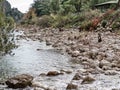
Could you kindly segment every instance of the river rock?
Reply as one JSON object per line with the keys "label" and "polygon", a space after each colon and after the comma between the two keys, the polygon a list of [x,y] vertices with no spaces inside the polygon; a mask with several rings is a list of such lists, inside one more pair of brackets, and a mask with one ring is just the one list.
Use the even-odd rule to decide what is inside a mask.
{"label": "river rock", "polygon": [[9,79],[5,82],[8,87],[11,88],[15,89],[20,88],[24,88],[28,86],[31,86],[32,83],[31,83],[33,79],[33,77],[29,75],[25,74],[21,74],[23,75],[18,75]]}
{"label": "river rock", "polygon": [[106,71],[106,70],[110,70],[113,69],[109,66],[103,66],[102,69]]}
{"label": "river rock", "polygon": [[70,89],[74,90],[77,90],[78,86],[74,84],[70,83],[69,83],[66,89],[67,90],[72,90]]}
{"label": "river rock", "polygon": [[96,59],[96,58],[98,54],[98,52],[94,50],[95,51],[89,51],[88,54],[89,58],[92,59]]}
{"label": "river rock", "polygon": [[102,61],[104,57],[102,55],[98,55],[97,58],[97,60],[101,61],[101,59]]}
{"label": "river rock", "polygon": [[63,75],[65,71],[66,74],[71,74],[72,72],[72,70],[60,70],[61,74],[63,73]]}
{"label": "river rock", "polygon": [[38,51],[43,50],[41,49],[35,49]]}
{"label": "river rock", "polygon": [[[49,90],[47,85],[44,85],[39,82],[36,82],[34,81],[32,82],[32,87],[34,87],[35,88],[35,90]],[[37,89],[36,89],[37,88]]]}
{"label": "river rock", "polygon": [[82,75],[81,77],[79,73],[76,73],[72,80],[78,80],[82,79]]}
{"label": "river rock", "polygon": [[65,73],[70,74],[73,72],[71,70],[67,70],[66,72],[65,70]]}
{"label": "river rock", "polygon": [[106,60],[103,60],[99,63],[99,67],[102,68],[104,67],[102,66],[110,66],[112,64]]}
{"label": "river rock", "polygon": [[92,77],[88,76],[86,76],[81,83],[82,84],[89,84],[94,82],[96,80]]}
{"label": "river rock", "polygon": [[5,85],[5,82],[1,81],[0,80],[0,85]]}
{"label": "river rock", "polygon": [[105,75],[114,75],[118,74],[117,71],[113,70],[107,70],[105,73]]}
{"label": "river rock", "polygon": [[38,76],[46,76],[46,74],[44,73],[42,73]]}
{"label": "river rock", "polygon": [[49,71],[47,74],[47,76],[56,76],[62,74],[56,71]]}
{"label": "river rock", "polygon": [[48,46],[52,44],[48,41],[46,41],[46,45]]}
{"label": "river rock", "polygon": [[73,51],[72,56],[73,57],[78,57],[80,54],[80,52],[76,50],[77,51]]}

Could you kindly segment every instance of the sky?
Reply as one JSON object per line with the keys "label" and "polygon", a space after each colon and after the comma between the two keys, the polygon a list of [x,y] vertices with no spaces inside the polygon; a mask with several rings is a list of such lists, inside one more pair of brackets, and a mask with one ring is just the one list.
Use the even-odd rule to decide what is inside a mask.
{"label": "sky", "polygon": [[30,7],[34,0],[7,0],[11,5],[12,7],[19,8],[17,9],[24,13],[28,11],[29,7]]}

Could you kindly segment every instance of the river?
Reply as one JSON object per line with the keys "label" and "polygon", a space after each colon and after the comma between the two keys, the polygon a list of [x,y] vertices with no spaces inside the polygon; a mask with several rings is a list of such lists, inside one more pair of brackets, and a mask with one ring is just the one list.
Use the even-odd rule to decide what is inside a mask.
{"label": "river", "polygon": [[0,78],[3,77],[8,77],[18,74],[26,73],[30,74],[32,73],[34,75],[39,75],[41,73],[46,72],[51,70],[55,70],[68,69],[71,67],[69,61],[68,63],[69,57],[67,55],[63,55],[54,50],[51,46],[46,46],[46,43],[44,42],[34,41],[30,39],[27,38],[26,40],[24,39],[17,40],[16,43],[18,46],[18,48],[13,50],[12,49],[12,54],[3,56],[0,57]]}

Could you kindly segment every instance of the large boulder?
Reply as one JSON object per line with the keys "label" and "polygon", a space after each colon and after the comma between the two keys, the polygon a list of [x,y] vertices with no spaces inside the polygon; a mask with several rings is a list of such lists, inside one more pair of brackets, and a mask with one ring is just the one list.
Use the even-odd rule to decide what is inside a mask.
{"label": "large boulder", "polygon": [[31,86],[33,78],[32,76],[25,74],[21,74],[23,75],[18,75],[9,79],[5,82],[8,87],[11,88],[15,89],[20,88],[24,88],[28,86]]}

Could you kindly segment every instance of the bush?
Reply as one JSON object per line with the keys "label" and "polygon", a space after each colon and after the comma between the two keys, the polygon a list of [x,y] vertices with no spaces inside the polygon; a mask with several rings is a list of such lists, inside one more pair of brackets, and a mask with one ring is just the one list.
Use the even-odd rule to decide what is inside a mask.
{"label": "bush", "polygon": [[36,24],[37,21],[35,17],[34,19],[25,19],[20,22],[21,25],[29,25],[27,24],[32,25]]}
{"label": "bush", "polygon": [[84,21],[83,23],[82,21],[80,28],[86,30],[90,30],[92,26],[92,23],[89,21]]}
{"label": "bush", "polygon": [[[0,51],[1,51],[5,53],[9,52],[9,50],[13,49],[15,45],[14,44],[14,36],[12,32],[13,32],[14,24],[14,22],[13,18],[9,17],[5,17],[4,15],[0,17]],[[0,15],[2,15],[1,13]],[[4,24],[1,24],[2,23]]]}
{"label": "bush", "polygon": [[53,27],[60,28],[60,27],[64,27],[69,24],[72,20],[72,19],[68,16],[57,15],[54,20]]}
{"label": "bush", "polygon": [[120,29],[120,22],[114,22],[114,24],[112,26],[113,29]]}
{"label": "bush", "polygon": [[88,11],[76,14],[74,16],[72,20],[72,25],[78,26],[81,25],[84,27],[86,27],[87,25],[87,27],[91,25],[91,22],[89,22],[93,20],[92,19],[96,18],[94,17],[99,17],[101,13],[99,12],[101,11],[95,10],[89,10],[89,13]]}
{"label": "bush", "polygon": [[104,29],[107,24],[107,21],[105,20],[103,20],[101,26],[102,24],[102,26]]}
{"label": "bush", "polygon": [[53,22],[53,18],[51,16],[45,15],[41,17],[40,17],[37,22],[37,26],[38,25],[43,28],[48,27],[50,27],[51,26]]}

